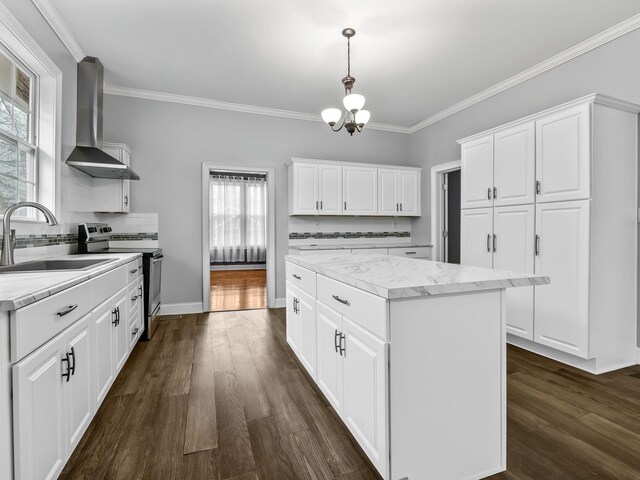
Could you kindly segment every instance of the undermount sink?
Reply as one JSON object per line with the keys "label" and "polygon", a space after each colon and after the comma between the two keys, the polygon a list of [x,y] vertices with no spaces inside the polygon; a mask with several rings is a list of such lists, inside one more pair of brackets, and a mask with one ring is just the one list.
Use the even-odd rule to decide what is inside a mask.
{"label": "undermount sink", "polygon": [[85,269],[113,261],[115,259],[53,259],[49,260],[42,260],[19,263],[18,264],[0,267],[0,273],[40,272],[76,270],[81,270]]}

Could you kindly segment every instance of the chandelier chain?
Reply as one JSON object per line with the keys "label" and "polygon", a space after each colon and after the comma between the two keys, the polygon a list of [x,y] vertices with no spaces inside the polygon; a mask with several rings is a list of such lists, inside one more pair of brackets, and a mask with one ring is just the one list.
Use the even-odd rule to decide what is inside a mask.
{"label": "chandelier chain", "polygon": [[348,46],[348,69],[347,76],[350,76],[350,37],[347,38]]}

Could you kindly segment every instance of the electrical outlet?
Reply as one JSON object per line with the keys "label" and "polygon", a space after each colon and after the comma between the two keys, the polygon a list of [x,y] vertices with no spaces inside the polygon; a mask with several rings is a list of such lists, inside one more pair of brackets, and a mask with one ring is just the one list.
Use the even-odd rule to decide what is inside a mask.
{"label": "electrical outlet", "polygon": [[394,218],[393,220],[392,218],[392,226],[394,230],[397,230],[398,228],[398,220]]}

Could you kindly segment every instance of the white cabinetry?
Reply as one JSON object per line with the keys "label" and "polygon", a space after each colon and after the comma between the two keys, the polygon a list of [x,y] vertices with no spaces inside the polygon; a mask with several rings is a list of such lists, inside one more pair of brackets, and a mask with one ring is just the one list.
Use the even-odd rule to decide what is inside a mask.
{"label": "white cabinetry", "polygon": [[342,317],[337,313],[329,308],[318,302],[317,308],[317,383],[319,387],[331,404],[337,413],[342,411],[343,388],[343,371],[342,358],[339,354],[341,339]]}
{"label": "white cabinetry", "polygon": [[378,169],[378,214],[402,216],[420,216],[420,172],[415,170],[382,169]]}
{"label": "white cabinetry", "polygon": [[102,403],[115,378],[114,329],[112,324],[116,318],[111,299],[110,299],[95,309],[92,313],[95,337],[94,348],[94,360],[95,364],[94,373],[94,392],[96,408],[98,408]]}
{"label": "white cabinetry", "polygon": [[378,166],[370,164],[339,162],[293,158],[288,163],[289,215],[334,215],[399,216],[420,216],[421,208],[421,169],[410,167]]}
{"label": "white cabinetry", "polygon": [[[492,130],[461,140],[462,160],[461,263],[550,276],[550,285],[510,290],[507,294],[507,329],[509,342],[594,373],[600,373],[635,363],[637,328],[637,116],[640,106],[594,94]],[[486,183],[492,169],[495,190],[481,199],[481,184]],[[488,160],[493,150],[493,164]]]}
{"label": "white cabinetry", "polygon": [[287,292],[287,340],[293,350],[297,353],[298,357],[310,375],[315,379],[316,373],[316,325],[315,302],[315,298],[287,280],[286,284]]}
{"label": "white cabinetry", "polygon": [[591,142],[590,103],[571,108],[552,115],[546,116],[536,122],[536,170],[538,197],[537,203],[546,202],[586,199],[590,197],[590,158]]}
{"label": "white cabinetry", "polygon": [[[115,179],[93,178],[93,211],[102,212],[129,213],[131,201],[130,194],[130,180],[126,179]],[[110,143],[104,142],[102,150],[128,166],[130,166],[131,154],[130,148],[126,144]]]}
{"label": "white cabinetry", "polygon": [[377,169],[372,167],[350,166],[343,166],[343,213],[351,215],[377,215]]}

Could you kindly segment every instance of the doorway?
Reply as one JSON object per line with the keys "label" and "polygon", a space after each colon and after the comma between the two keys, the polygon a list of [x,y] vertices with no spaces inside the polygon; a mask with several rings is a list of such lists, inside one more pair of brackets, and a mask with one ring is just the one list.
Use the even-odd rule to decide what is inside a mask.
{"label": "doorway", "polygon": [[433,259],[437,261],[460,264],[460,223],[461,161],[456,161],[432,167],[431,176],[431,226],[433,250]]}
{"label": "doorway", "polygon": [[242,167],[214,164],[203,164],[202,177],[203,217],[203,311],[230,311],[273,307],[275,303],[274,286],[274,208],[273,169],[264,167]]}

